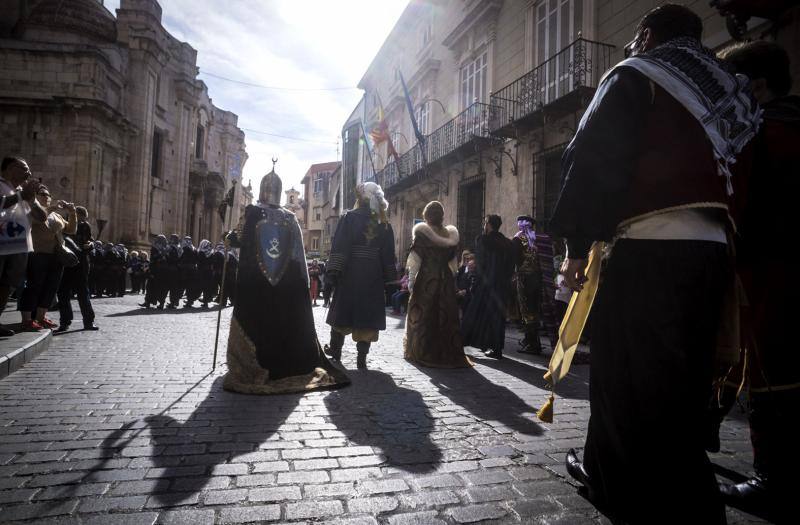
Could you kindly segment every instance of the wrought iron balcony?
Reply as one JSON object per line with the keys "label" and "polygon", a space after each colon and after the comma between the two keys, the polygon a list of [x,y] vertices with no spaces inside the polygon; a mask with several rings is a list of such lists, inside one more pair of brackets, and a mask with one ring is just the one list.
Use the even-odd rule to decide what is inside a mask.
{"label": "wrought iron balcony", "polygon": [[391,162],[375,174],[375,180],[386,190],[398,191],[413,184],[426,169],[462,155],[471,155],[475,150],[478,141],[491,139],[489,129],[489,122],[496,117],[497,108],[491,105],[476,102],[427,136],[425,143],[425,155],[423,156],[421,146],[417,144],[399,157],[399,161]]}
{"label": "wrought iron balcony", "polygon": [[581,38],[578,39],[549,59],[510,84],[492,94],[490,103],[498,108],[490,125],[492,133],[499,136],[511,138],[516,137],[519,131],[527,131],[542,124],[545,111],[552,112],[555,117],[584,108],[603,75],[611,66],[614,46]]}

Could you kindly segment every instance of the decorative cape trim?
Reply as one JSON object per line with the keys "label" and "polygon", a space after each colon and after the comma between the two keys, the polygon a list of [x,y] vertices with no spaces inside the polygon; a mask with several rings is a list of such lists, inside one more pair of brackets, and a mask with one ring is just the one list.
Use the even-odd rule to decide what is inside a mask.
{"label": "decorative cape trim", "polygon": [[459,233],[456,227],[449,225],[444,228],[448,236],[443,236],[429,225],[423,222],[415,225],[412,230],[412,242],[419,234],[424,236],[436,245],[443,247],[453,247],[458,245],[460,239],[459,237]]}

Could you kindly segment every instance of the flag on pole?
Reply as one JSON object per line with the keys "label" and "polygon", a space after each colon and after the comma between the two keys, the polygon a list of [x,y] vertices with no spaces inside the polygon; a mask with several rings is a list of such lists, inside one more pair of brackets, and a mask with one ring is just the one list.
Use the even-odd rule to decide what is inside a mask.
{"label": "flag on pole", "polygon": [[425,146],[426,138],[419,128],[416,118],[413,104],[406,84],[402,72],[398,71],[404,93],[407,108],[412,125],[418,144],[419,144],[423,162],[423,166],[427,166],[426,150]]}
{"label": "flag on pole", "polygon": [[386,120],[380,96],[378,94],[378,121],[375,126],[371,129],[369,134],[376,146],[386,141],[388,154],[395,158],[395,160],[399,165],[399,156],[393,144],[389,130],[388,123]]}
{"label": "flag on pole", "polygon": [[370,164],[373,173],[375,173],[375,170],[373,157],[372,150],[374,146],[370,144],[371,137],[366,131],[363,124],[363,121],[360,121],[361,132],[363,136],[363,138],[368,156],[369,156]]}
{"label": "flag on pole", "polygon": [[224,224],[228,206],[229,207],[233,207],[234,190],[235,188],[236,182],[234,181],[231,187],[219,205],[217,210],[220,217]]}

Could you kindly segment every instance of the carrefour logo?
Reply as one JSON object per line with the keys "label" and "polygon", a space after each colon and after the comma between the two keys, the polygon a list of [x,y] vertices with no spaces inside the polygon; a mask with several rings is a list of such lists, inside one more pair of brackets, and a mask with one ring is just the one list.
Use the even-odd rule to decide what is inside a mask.
{"label": "carrefour logo", "polygon": [[15,238],[22,234],[24,234],[26,230],[23,226],[13,221],[8,221],[0,224],[0,230],[6,237],[11,238]]}

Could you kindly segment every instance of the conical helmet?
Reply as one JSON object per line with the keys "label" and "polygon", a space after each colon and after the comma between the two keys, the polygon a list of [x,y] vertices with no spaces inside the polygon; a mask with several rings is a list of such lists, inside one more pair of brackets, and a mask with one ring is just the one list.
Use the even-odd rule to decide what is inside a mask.
{"label": "conical helmet", "polygon": [[260,203],[268,205],[280,206],[280,202],[282,194],[282,184],[281,180],[274,170],[274,161],[273,163],[273,169],[263,177],[260,184],[259,201]]}

